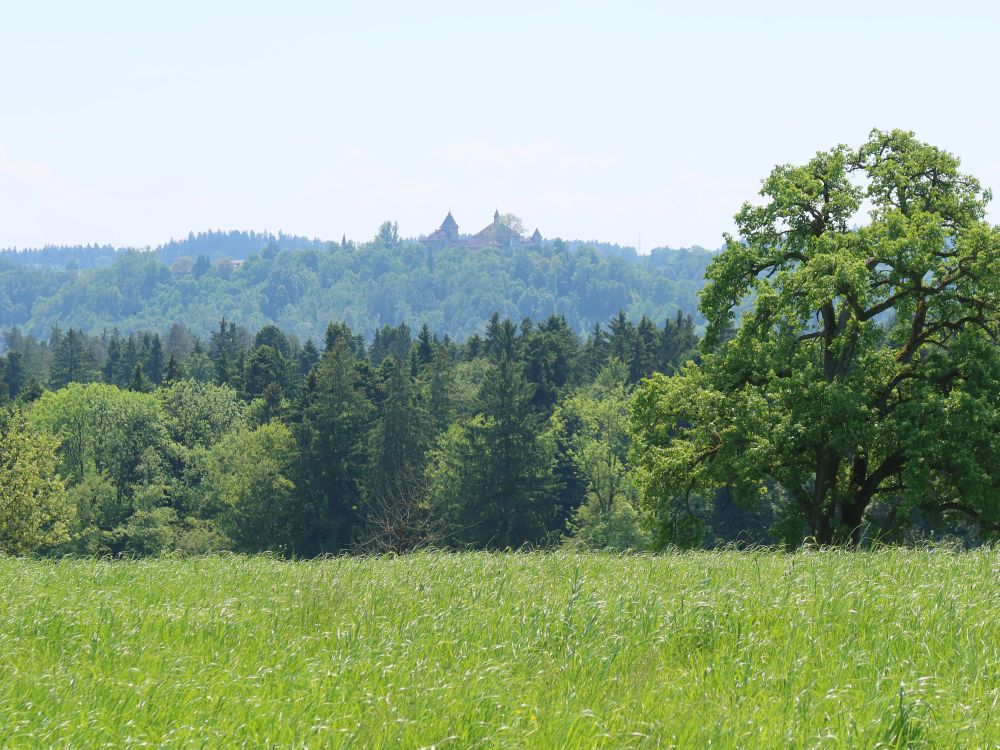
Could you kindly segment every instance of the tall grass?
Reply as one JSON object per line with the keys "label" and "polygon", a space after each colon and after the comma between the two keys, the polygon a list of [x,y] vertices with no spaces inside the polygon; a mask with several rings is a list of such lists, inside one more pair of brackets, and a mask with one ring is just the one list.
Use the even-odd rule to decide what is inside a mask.
{"label": "tall grass", "polygon": [[529,747],[986,747],[1000,744],[1000,551],[885,550],[873,553],[807,552],[691,553],[654,557],[553,554],[421,554],[410,557],[289,562],[263,557],[223,557],[125,562],[0,560],[0,747]]}

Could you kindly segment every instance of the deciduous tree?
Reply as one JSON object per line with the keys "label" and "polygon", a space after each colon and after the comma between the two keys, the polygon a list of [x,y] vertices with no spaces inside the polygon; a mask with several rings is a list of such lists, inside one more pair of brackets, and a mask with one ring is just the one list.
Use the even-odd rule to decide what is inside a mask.
{"label": "deciduous tree", "polygon": [[1000,314],[1000,232],[984,219],[990,195],[975,178],[961,172],[957,158],[902,131],[874,132],[860,148],[836,147],[800,166],[778,165],[763,183],[761,204],[746,204],[736,216],[739,237],[727,237],[725,250],[712,262],[700,305],[708,321],[706,345],[710,353],[739,306],[750,302],[733,339],[674,377],[657,376],[639,390],[634,412],[636,455],[642,465],[646,500],[661,518],[684,519],[687,498],[730,485],[743,503],[769,497],[781,502],[792,534],[804,530],[821,544],[861,542],[866,526],[889,532],[910,518],[913,508],[936,517],[961,516],[990,534],[1000,531],[1000,369],[996,346]]}
{"label": "deciduous tree", "polygon": [[56,470],[56,449],[59,441],[51,435],[30,425],[19,410],[0,415],[0,552],[11,554],[25,554],[68,540],[73,508],[67,497],[64,485]]}

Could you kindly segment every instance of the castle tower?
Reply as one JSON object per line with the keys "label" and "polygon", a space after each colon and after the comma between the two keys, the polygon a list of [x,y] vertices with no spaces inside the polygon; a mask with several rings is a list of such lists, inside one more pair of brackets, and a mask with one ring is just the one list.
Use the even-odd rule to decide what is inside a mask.
{"label": "castle tower", "polygon": [[449,211],[442,224],[440,229],[448,240],[458,240],[458,230],[459,226],[449,210]]}

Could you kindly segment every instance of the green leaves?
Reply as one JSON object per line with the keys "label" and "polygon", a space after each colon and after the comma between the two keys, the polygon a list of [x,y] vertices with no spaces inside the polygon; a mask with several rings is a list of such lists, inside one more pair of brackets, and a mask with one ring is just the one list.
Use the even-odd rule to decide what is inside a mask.
{"label": "green leaves", "polygon": [[246,551],[271,550],[287,550],[297,542],[294,536],[296,506],[294,493],[296,488],[290,477],[296,449],[289,428],[275,421],[251,430],[244,428],[232,431],[212,447],[206,480],[208,496],[216,511],[222,528],[236,543],[237,549]]}
{"label": "green leaves", "polygon": [[0,553],[13,554],[27,554],[68,540],[74,509],[67,497],[63,482],[56,472],[56,449],[58,442],[53,436],[32,426],[19,410],[0,416]]}
{"label": "green leaves", "polygon": [[[998,470],[988,447],[1000,439],[996,408],[1000,394],[994,339],[1000,327],[1000,233],[982,221],[989,196],[974,178],[959,173],[957,158],[916,140],[910,132],[874,133],[858,150],[839,146],[801,166],[779,165],[763,183],[763,205],[745,205],[736,217],[740,238],[727,237],[727,247],[709,268],[701,305],[709,325],[704,348],[711,351],[741,305],[748,305],[735,337],[698,369],[689,368],[671,379],[656,378],[640,388],[634,411],[636,446],[647,504],[656,509],[671,506],[694,491],[712,492],[732,483],[746,501],[775,490],[792,501],[785,506],[819,541],[860,540],[867,513],[876,503],[888,506],[893,524],[902,523],[899,508],[961,513],[989,534],[996,530]],[[977,425],[967,446],[955,428],[956,412]],[[870,207],[870,223],[855,228],[863,198]]]}

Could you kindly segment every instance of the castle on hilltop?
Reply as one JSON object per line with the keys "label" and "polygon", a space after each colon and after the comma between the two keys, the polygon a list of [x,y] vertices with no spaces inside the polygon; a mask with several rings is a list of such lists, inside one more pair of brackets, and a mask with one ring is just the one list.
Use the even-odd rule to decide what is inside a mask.
{"label": "castle on hilltop", "polygon": [[435,248],[441,248],[447,245],[454,245],[475,248],[489,247],[508,248],[539,245],[543,239],[537,227],[531,237],[524,237],[501,221],[501,217],[498,210],[494,213],[493,222],[474,235],[461,235],[458,230],[459,226],[450,211],[438,229],[420,240],[426,245]]}

